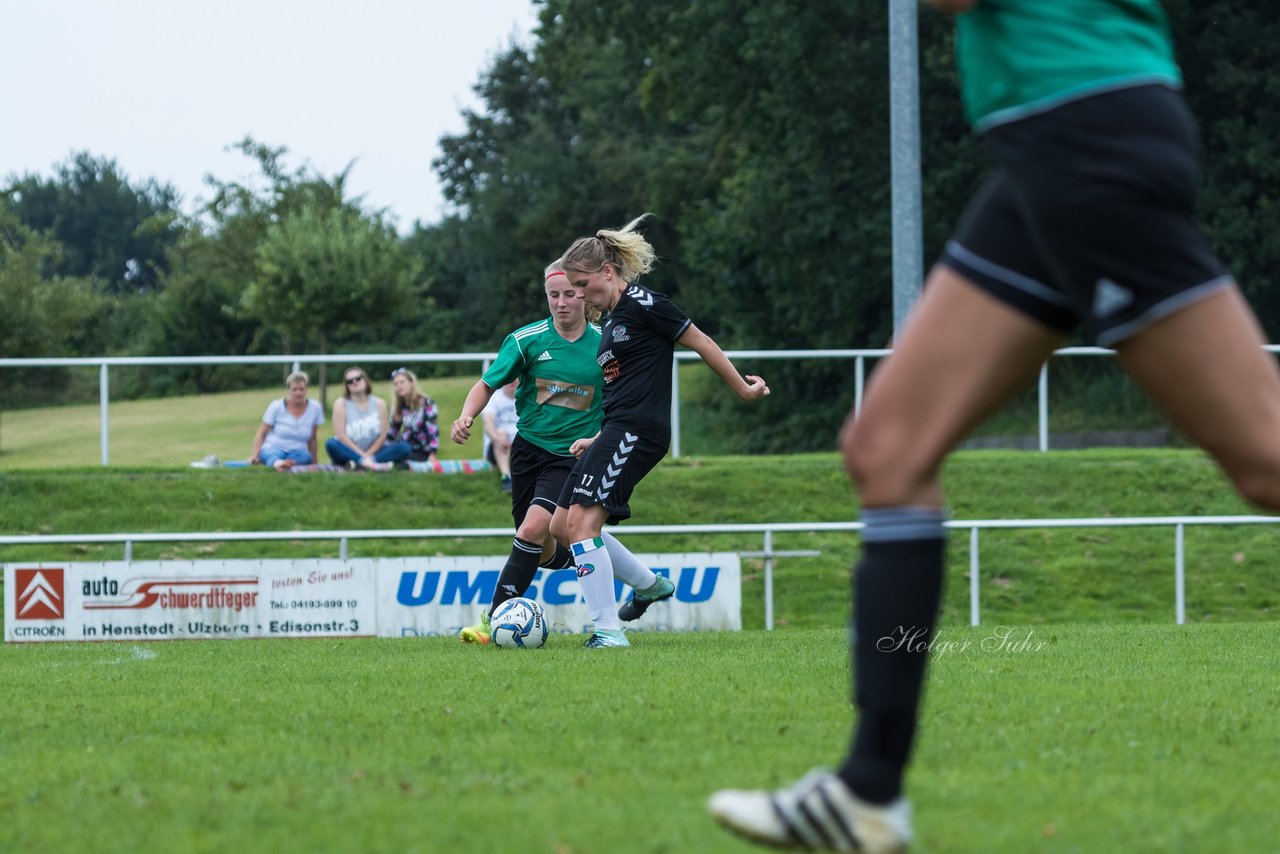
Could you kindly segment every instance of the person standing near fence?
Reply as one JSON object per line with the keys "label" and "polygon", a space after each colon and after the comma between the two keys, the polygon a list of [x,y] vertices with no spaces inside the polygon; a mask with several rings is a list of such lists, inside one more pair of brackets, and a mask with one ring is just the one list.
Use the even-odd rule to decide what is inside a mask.
{"label": "person standing near fence", "polygon": [[[855,572],[852,653],[858,718],[844,761],[834,772],[818,769],[780,792],[723,790],[711,797],[708,809],[727,828],[756,842],[815,850],[885,852],[906,850],[912,829],[902,782],[916,730],[930,636],[938,618],[944,574],[944,509],[938,472],[948,451],[976,425],[1033,382],[1041,365],[1082,322],[1089,327],[1174,425],[1213,457],[1247,501],[1280,513],[1280,373],[1251,310],[1194,218],[1199,163],[1195,124],[1183,101],[1168,23],[1156,0],[925,0],[944,11],[958,13],[957,58],[967,118],[996,158],[996,169],[969,205],[889,356],[873,374],[860,416],[847,420],[841,440],[845,464],[861,498],[863,554]],[[905,630],[920,644],[893,644]]]}
{"label": "person standing near fence", "polygon": [[570,546],[594,629],[585,644],[588,648],[629,647],[621,623],[639,618],[652,603],[668,598],[675,592],[670,580],[659,577],[649,588],[638,588],[620,612],[614,597],[614,575],[632,584],[625,574],[640,561],[618,541],[602,531],[605,522],[614,523],[630,517],[629,498],[636,485],[666,454],[671,440],[672,367],[676,343],[697,351],[707,365],[744,401],[755,401],[770,393],[762,377],[740,374],[714,340],[700,330],[667,296],[635,283],[653,268],[655,250],[637,230],[647,213],[618,230],[602,230],[573,242],[561,260],[571,285],[583,292],[587,302],[607,314],[603,321],[597,360],[604,373],[604,420],[598,435],[575,442],[571,452],[580,457],[559,498],[551,527],[557,540]]}

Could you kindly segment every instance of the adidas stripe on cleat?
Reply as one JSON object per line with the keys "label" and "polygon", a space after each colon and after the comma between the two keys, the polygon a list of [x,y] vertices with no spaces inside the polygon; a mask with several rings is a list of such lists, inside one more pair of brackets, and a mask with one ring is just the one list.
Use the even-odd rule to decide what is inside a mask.
{"label": "adidas stripe on cleat", "polygon": [[867,854],[896,854],[906,851],[911,842],[910,807],[905,798],[899,798],[887,806],[878,806],[863,801],[851,792],[841,779],[827,770],[815,769],[791,787],[774,792],[731,790],[717,791],[708,802],[708,809],[717,821],[729,830],[752,841],[777,847],[812,851],[863,852]]}

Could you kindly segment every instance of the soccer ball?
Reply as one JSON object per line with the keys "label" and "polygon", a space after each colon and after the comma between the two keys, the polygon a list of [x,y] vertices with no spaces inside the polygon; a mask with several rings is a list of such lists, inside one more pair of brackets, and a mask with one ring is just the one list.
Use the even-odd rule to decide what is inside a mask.
{"label": "soccer ball", "polygon": [[506,601],[497,607],[490,618],[490,627],[492,640],[499,648],[537,648],[544,645],[548,632],[545,614],[541,606],[536,601],[526,598],[518,597]]}

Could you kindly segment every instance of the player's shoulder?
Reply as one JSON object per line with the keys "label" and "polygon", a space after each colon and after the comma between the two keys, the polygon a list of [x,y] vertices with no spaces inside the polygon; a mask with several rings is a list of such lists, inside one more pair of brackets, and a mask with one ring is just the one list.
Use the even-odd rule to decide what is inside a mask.
{"label": "player's shoulder", "polygon": [[532,346],[549,334],[552,327],[550,318],[545,318],[520,327],[510,333],[507,340],[517,348],[521,353],[525,353]]}
{"label": "player's shoulder", "polygon": [[630,284],[624,292],[629,301],[644,310],[652,310],[655,305],[671,303],[670,298],[664,293],[651,289],[639,284]]}
{"label": "player's shoulder", "polygon": [[509,336],[518,342],[543,334],[549,331],[551,326],[551,322],[550,318],[543,318],[520,327],[513,331]]}

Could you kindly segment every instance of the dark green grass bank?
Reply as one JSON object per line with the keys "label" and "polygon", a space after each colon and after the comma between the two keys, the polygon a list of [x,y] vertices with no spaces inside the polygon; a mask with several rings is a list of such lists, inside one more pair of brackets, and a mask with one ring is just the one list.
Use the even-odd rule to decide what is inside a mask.
{"label": "dark green grass bank", "polygon": [[[297,530],[502,527],[511,525],[508,501],[488,475],[279,475],[269,471],[129,470],[89,468],[0,473],[0,529],[7,533]],[[1197,451],[968,452],[956,455],[943,473],[954,519],[1250,514],[1214,466]],[[1174,531],[1170,528],[983,531],[980,580],[984,622],[1168,622],[1174,618]],[[783,457],[710,457],[666,462],[644,481],[633,500],[634,522],[648,524],[845,521],[857,518],[854,498],[834,453]],[[1280,605],[1280,527],[1189,528],[1185,536],[1189,621],[1273,620]],[[775,569],[776,620],[779,627],[839,625],[847,613],[848,571],[858,552],[854,534],[777,534],[776,549],[820,549],[822,557],[781,559]],[[134,559],[337,556],[337,542],[139,544]],[[351,541],[351,556],[506,553],[509,538],[457,539]],[[760,550],[761,535],[627,536],[625,524],[616,532],[636,550]],[[968,622],[968,536],[959,532],[952,535],[945,622]],[[120,560],[121,546],[4,547],[3,560]],[[763,620],[761,560],[744,562],[744,626],[759,627]]]}

